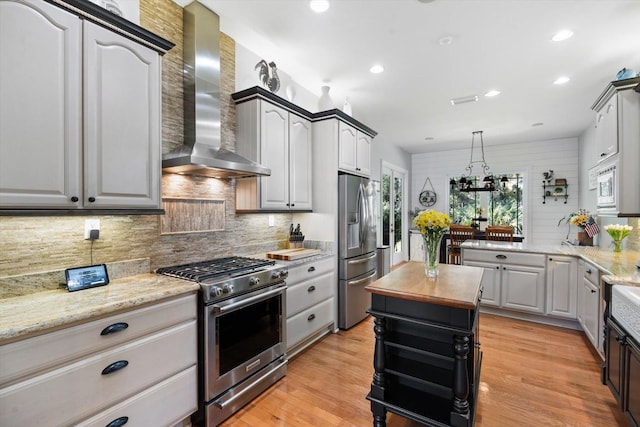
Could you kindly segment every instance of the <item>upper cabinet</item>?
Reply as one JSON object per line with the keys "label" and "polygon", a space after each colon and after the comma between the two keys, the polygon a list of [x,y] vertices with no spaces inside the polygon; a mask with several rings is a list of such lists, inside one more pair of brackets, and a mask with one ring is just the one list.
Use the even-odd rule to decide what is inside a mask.
{"label": "upper cabinet", "polygon": [[370,174],[370,157],[372,140],[370,136],[358,130],[349,124],[344,122],[339,122],[339,169],[343,171],[368,177]]}
{"label": "upper cabinet", "polygon": [[[160,209],[161,99],[161,65],[158,47],[152,49],[148,42],[140,43],[103,27],[106,22],[98,18],[90,20],[81,9],[73,13],[43,1],[35,0],[0,0],[0,49],[2,56],[0,63],[0,86],[3,92],[0,103],[0,208],[5,212],[38,211],[47,213],[94,210],[154,211]],[[145,32],[137,26],[138,33]]]}
{"label": "upper cabinet", "polygon": [[617,214],[619,216],[637,216],[640,212],[640,194],[637,190],[637,169],[640,162],[640,93],[634,89],[640,87],[640,76],[629,79],[611,82],[598,98],[592,107],[596,114],[596,143],[598,150],[599,171],[611,170],[615,171],[611,179],[611,188],[603,189],[610,192],[614,203],[609,203],[603,208],[599,207],[599,213]]}
{"label": "upper cabinet", "polygon": [[236,107],[237,124],[236,129],[236,152],[271,169],[271,176],[243,178],[236,180],[236,211],[310,211],[312,207],[312,131],[311,121],[286,109],[284,105],[278,105],[265,99],[255,98],[239,103]]}

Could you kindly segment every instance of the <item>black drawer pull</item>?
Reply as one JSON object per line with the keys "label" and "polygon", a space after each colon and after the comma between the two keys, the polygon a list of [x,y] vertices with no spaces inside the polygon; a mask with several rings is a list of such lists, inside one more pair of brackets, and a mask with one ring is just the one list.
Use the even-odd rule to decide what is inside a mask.
{"label": "black drawer pull", "polygon": [[311,285],[313,286],[311,286],[308,288],[308,292],[310,293],[316,290],[315,286]]}
{"label": "black drawer pull", "polygon": [[506,259],[507,257],[506,255],[500,254],[495,256],[497,257],[495,258],[502,259]]}
{"label": "black drawer pull", "polygon": [[124,416],[116,419],[109,423],[106,427],[120,427],[128,423],[128,417]]}
{"label": "black drawer pull", "polygon": [[113,363],[104,368],[102,372],[102,375],[107,375],[117,371],[124,368],[128,365],[128,361],[124,360],[120,360]]}
{"label": "black drawer pull", "polygon": [[549,261],[553,261],[553,258],[549,258]]}
{"label": "black drawer pull", "polygon": [[596,293],[596,290],[591,290],[591,293]]}
{"label": "black drawer pull", "polygon": [[100,335],[107,335],[113,333],[114,333],[127,329],[129,325],[127,323],[123,322],[119,322],[108,326],[101,331]]}
{"label": "black drawer pull", "polygon": [[312,314],[308,316],[307,320],[310,321],[314,320],[316,316],[314,315],[316,314]]}
{"label": "black drawer pull", "polygon": [[312,266],[308,268],[308,272],[312,272],[315,271],[315,267],[313,266]]}
{"label": "black drawer pull", "polygon": [[591,269],[587,269],[586,272],[587,274],[591,274],[592,273]]}

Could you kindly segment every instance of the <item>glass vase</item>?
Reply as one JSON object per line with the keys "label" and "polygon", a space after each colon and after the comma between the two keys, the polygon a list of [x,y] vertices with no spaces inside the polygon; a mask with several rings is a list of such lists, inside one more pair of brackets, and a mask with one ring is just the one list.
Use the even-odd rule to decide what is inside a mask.
{"label": "glass vase", "polygon": [[439,252],[442,234],[436,235],[423,234],[423,247],[425,272],[425,276],[429,278],[435,278],[438,276]]}
{"label": "glass vase", "polygon": [[622,244],[623,240],[621,239],[619,240],[613,240],[614,248],[614,252],[621,252],[622,250]]}

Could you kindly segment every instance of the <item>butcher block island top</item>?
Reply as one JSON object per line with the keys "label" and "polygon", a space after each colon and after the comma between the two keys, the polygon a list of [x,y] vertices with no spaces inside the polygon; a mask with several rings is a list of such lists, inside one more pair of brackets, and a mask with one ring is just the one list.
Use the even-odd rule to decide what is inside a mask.
{"label": "butcher block island top", "polygon": [[386,427],[386,412],[392,412],[425,425],[467,427],[474,425],[482,356],[478,340],[479,326],[478,318],[483,268],[476,267],[440,264],[438,277],[434,279],[425,277],[424,264],[420,262],[410,262],[364,288],[372,294],[370,314],[374,317],[374,331],[375,336],[373,381],[367,398],[371,403],[374,427]]}
{"label": "butcher block island top", "polygon": [[477,305],[480,293],[483,268],[446,264],[439,264],[439,276],[434,279],[425,277],[424,263],[416,261],[411,261],[364,288],[373,294],[383,295],[403,299],[465,309],[474,309]]}

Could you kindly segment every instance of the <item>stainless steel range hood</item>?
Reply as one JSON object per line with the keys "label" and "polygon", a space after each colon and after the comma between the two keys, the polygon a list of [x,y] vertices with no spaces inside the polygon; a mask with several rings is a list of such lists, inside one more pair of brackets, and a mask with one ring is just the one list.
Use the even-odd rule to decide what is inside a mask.
{"label": "stainless steel range hood", "polygon": [[164,155],[162,163],[165,172],[221,178],[245,177],[271,174],[270,169],[221,147],[220,81],[219,16],[195,0],[184,8],[184,131],[184,145]]}

